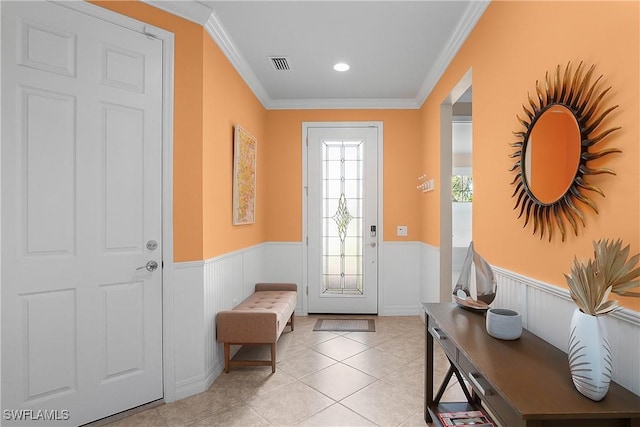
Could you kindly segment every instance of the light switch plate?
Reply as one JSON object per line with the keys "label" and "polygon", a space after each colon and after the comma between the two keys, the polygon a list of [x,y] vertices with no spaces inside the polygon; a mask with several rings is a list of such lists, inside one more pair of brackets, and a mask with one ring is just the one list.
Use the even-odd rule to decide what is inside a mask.
{"label": "light switch plate", "polygon": [[408,235],[408,227],[406,226],[397,226],[397,236],[399,236],[403,237]]}

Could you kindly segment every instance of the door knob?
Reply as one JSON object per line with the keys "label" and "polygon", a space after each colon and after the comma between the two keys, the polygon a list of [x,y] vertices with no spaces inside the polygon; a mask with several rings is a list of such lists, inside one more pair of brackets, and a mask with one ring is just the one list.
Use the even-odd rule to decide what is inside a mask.
{"label": "door knob", "polygon": [[138,268],[135,270],[140,270],[145,269],[150,272],[151,272],[155,271],[158,267],[158,263],[155,261],[149,261],[145,265]]}
{"label": "door knob", "polygon": [[377,246],[376,242],[372,242],[371,244],[370,242],[370,246],[373,248],[375,248]]}

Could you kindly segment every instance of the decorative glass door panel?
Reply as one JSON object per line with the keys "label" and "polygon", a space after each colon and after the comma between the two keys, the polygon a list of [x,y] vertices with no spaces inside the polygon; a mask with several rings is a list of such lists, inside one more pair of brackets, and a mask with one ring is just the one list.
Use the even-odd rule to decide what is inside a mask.
{"label": "decorative glass door panel", "polygon": [[323,261],[322,293],[362,295],[363,293],[362,213],[363,183],[363,141],[326,140],[322,142],[323,182],[323,225],[322,236],[323,244],[322,251]]}
{"label": "decorative glass door panel", "polygon": [[309,246],[307,264],[309,295],[308,311],[312,313],[377,313],[377,233],[370,230],[377,228],[377,147],[378,127],[332,128],[308,128],[307,170],[308,174],[307,226]]}

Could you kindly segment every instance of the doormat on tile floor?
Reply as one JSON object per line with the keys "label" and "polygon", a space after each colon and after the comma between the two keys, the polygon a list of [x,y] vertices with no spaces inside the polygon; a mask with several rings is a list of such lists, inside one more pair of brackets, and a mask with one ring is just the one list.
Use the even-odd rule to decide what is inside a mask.
{"label": "doormat on tile floor", "polygon": [[374,319],[318,319],[312,331],[323,331],[346,332],[375,332],[375,323]]}

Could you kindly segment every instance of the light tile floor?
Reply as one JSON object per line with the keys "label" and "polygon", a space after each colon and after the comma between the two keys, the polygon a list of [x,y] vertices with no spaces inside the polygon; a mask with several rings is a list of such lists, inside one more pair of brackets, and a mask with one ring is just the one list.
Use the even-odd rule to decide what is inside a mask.
{"label": "light tile floor", "polygon": [[[346,333],[316,332],[312,330],[319,316],[296,317],[296,330],[292,333],[289,347],[279,355],[276,373],[272,375],[270,367],[233,367],[228,375],[222,372],[207,391],[172,403],[162,405],[112,423],[110,427],[149,426],[156,427],[205,426],[426,426],[423,416],[424,376],[424,322],[420,316],[398,317],[375,317],[376,332]],[[434,364],[435,384],[439,384],[449,366],[441,349],[435,344]],[[465,399],[453,377],[442,401],[457,401]]]}

